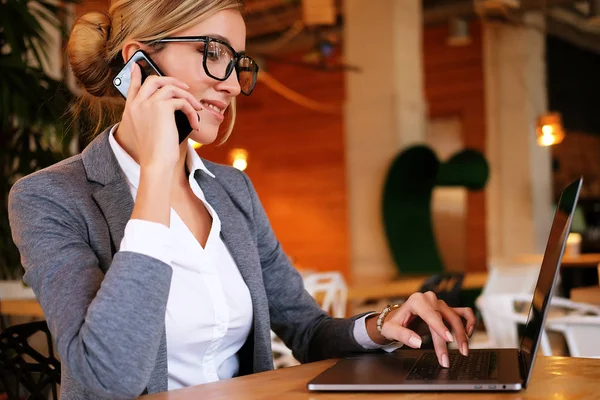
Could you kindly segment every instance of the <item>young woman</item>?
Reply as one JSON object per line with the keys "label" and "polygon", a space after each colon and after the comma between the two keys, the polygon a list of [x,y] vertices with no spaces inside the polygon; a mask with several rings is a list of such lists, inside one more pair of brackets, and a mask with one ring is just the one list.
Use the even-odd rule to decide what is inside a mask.
{"label": "young woman", "polygon": [[274,330],[293,351],[298,361],[307,362],[358,352],[375,351],[392,342],[419,348],[422,339],[413,329],[418,322],[430,329],[440,364],[448,367],[447,342],[456,340],[464,355],[468,352],[467,341],[476,323],[471,309],[449,307],[432,293],[414,294],[403,306],[388,309],[377,328],[378,313],[337,320],[327,316],[304,290],[301,277],[291,265],[275,237],[249,177],[236,169],[202,160],[186,142],[179,143],[173,112],[184,111],[193,130],[189,138],[203,144],[213,143],[222,124],[227,138],[235,117],[235,98],[241,93],[249,95],[256,80],[257,67],[244,52],[246,33],[239,0],[113,0],[108,14],[88,13],[75,22],[68,47],[69,61],[93,108],[108,108],[120,99],[111,81],[136,50],[144,49],[167,76],[147,78],[142,85],[140,67],[134,67],[123,113],[80,154],[18,181],[11,191],[9,209],[14,239],[21,253],[26,282],[33,288],[42,306],[62,362],[61,399],[133,398],[143,393],[164,391],[272,369],[270,329]]}

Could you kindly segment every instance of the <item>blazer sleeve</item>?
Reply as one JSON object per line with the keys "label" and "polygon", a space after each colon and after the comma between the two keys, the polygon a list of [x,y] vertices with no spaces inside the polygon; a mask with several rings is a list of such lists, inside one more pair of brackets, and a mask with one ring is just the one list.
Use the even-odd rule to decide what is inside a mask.
{"label": "blazer sleeve", "polygon": [[275,236],[265,211],[251,182],[247,175],[242,173],[247,185],[252,204],[257,244],[261,263],[263,278],[267,295],[272,329],[292,351],[296,359],[303,363],[338,357],[360,352],[368,352],[356,340],[353,334],[354,322],[364,314],[345,319],[332,317],[326,314],[304,288],[302,277],[292,265]]}
{"label": "blazer sleeve", "polygon": [[170,266],[152,257],[132,252],[117,252],[106,274],[100,269],[98,259],[89,244],[87,227],[83,216],[65,185],[56,185],[41,175],[33,175],[17,181],[9,194],[9,218],[14,241],[19,249],[25,273],[24,281],[32,287],[43,310],[62,362],[80,384],[106,398],[124,399],[137,397],[147,385],[154,367],[161,338],[164,331],[165,313],[172,271]]}

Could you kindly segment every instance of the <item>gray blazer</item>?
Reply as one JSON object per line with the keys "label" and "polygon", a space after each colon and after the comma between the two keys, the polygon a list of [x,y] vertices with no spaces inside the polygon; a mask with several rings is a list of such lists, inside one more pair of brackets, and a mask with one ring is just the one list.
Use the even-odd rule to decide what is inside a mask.
{"label": "gray blazer", "polygon": [[[110,147],[106,129],[82,153],[19,180],[12,188],[9,199],[9,216],[14,240],[20,252],[26,283],[32,287],[42,307],[62,363],[61,399],[125,399],[137,397],[145,390],[151,393],[167,390],[167,354],[165,330],[165,313],[172,271],[170,266],[156,259],[138,253],[118,251],[134,203],[125,178]],[[248,177],[234,168],[205,161],[216,180],[197,170],[195,178],[222,221],[222,235],[250,291],[254,314],[253,329],[240,353],[240,375],[273,369],[270,341],[270,327],[276,332],[302,363],[365,351],[355,340],[352,332],[355,319],[334,319],[322,312],[311,296],[304,290],[301,277],[289,262],[273,232],[264,210]]]}

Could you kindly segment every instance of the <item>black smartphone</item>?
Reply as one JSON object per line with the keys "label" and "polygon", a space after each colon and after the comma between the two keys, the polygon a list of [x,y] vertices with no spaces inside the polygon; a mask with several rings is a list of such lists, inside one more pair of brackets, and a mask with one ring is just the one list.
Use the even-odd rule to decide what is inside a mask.
{"label": "black smartphone", "polygon": [[[152,75],[165,76],[158,67],[143,50],[137,50],[128,61],[120,72],[116,76],[113,80],[113,85],[126,100],[131,80],[131,70],[133,63],[137,63],[140,67],[142,75],[142,84],[148,76]],[[175,122],[177,127],[179,138],[179,143],[182,143],[190,134],[193,129],[190,124],[187,115],[179,110],[175,110]]]}

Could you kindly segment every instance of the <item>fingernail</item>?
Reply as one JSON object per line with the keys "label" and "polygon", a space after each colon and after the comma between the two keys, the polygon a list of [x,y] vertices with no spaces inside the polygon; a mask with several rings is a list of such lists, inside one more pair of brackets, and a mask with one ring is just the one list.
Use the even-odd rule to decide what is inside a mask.
{"label": "fingernail", "polygon": [[422,340],[419,338],[412,336],[409,339],[409,344],[414,347],[416,348],[420,348],[422,343]]}
{"label": "fingernail", "polygon": [[468,328],[468,336],[471,337],[473,333],[475,327],[476,326],[472,325]]}
{"label": "fingernail", "polygon": [[449,342],[453,342],[454,340],[452,334],[451,335],[450,331],[446,331],[446,337]]}
{"label": "fingernail", "polygon": [[186,89],[190,89],[190,86],[183,82],[183,83],[186,88]]}
{"label": "fingernail", "polygon": [[449,368],[449,361],[448,356],[447,354],[443,354],[442,357],[442,366],[446,368]]}
{"label": "fingernail", "polygon": [[461,354],[464,356],[468,356],[468,346],[466,342],[464,342],[461,347]]}

